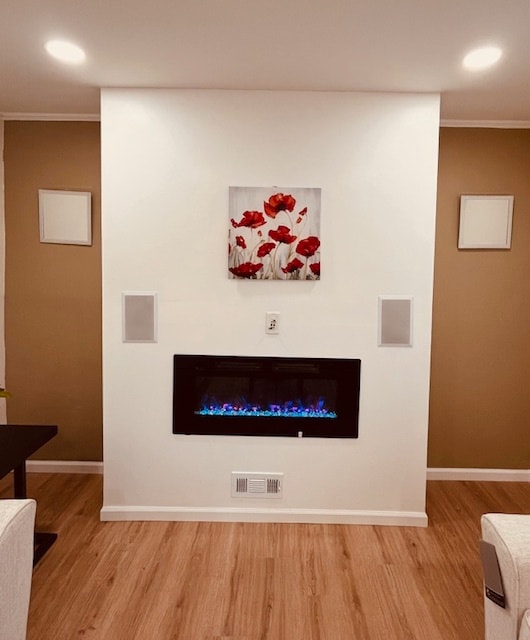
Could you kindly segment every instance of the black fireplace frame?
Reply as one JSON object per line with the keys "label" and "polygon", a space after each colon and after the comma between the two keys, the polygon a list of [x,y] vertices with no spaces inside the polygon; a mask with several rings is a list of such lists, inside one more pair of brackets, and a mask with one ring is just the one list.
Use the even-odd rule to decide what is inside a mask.
{"label": "black fireplace frame", "polygon": [[[358,438],[358,426],[361,359],[232,356],[188,355],[175,354],[173,360],[173,423],[172,430],[174,434],[199,435],[266,436],[294,437],[343,438]],[[195,376],[213,375],[224,376],[244,375],[276,378],[299,376],[315,379],[335,379],[337,392],[336,419],[275,417],[259,418],[248,416],[197,415],[194,410],[197,405]]]}

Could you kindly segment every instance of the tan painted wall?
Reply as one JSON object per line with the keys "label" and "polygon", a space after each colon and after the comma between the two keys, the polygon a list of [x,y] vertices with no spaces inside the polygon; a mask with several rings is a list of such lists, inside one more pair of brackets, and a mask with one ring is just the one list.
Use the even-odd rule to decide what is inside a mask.
{"label": "tan painted wall", "polygon": [[[6,384],[12,395],[7,404],[7,418],[10,423],[58,424],[59,435],[38,452],[37,458],[65,460],[102,460],[101,297],[100,186],[100,153],[99,122],[5,122],[5,206],[6,246],[5,320],[6,332]],[[39,243],[38,188],[91,191],[93,200],[93,245],[89,247]]]}
{"label": "tan painted wall", "polygon": [[[530,130],[470,129],[441,129],[434,300],[430,425],[428,466],[432,467],[530,468],[530,181]],[[102,456],[101,355],[100,151],[98,123],[6,122],[5,127],[6,218],[6,305],[7,385],[14,395],[8,402],[9,422],[58,423],[61,434],[37,455],[46,459],[100,460]],[[515,194],[513,243],[511,251],[457,251],[459,195],[464,194],[490,194],[505,193]],[[46,245],[39,243],[37,189],[42,188],[91,190],[93,197],[93,247]]]}
{"label": "tan painted wall", "polygon": [[[429,447],[428,465],[433,467],[530,468],[530,130],[471,129],[445,128],[441,131],[436,239]],[[514,194],[513,238],[511,250],[457,250],[460,194]]]}

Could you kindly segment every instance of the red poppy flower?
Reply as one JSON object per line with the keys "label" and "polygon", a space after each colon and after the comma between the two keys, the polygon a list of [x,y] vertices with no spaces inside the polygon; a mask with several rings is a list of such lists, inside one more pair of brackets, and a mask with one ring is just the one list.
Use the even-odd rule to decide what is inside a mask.
{"label": "red poppy flower", "polygon": [[275,247],[275,243],[271,242],[267,243],[265,243],[261,245],[258,249],[257,254],[258,257],[263,257],[269,254]]}
{"label": "red poppy flower", "polygon": [[309,236],[299,242],[296,248],[296,252],[303,256],[308,257],[313,256],[315,252],[316,252],[320,245],[320,240],[315,236]]}
{"label": "red poppy flower", "polygon": [[235,267],[229,268],[230,272],[237,277],[242,278],[251,278],[263,267],[263,263],[255,263],[247,262]]}
{"label": "red poppy flower", "polygon": [[284,195],[282,192],[274,195],[269,198],[268,202],[264,202],[264,209],[266,214],[270,217],[275,218],[278,213],[285,210],[291,212],[292,212],[297,201],[290,195]]}
{"label": "red poppy flower", "polygon": [[286,267],[282,267],[282,271],[287,274],[287,273],[291,273],[297,270],[298,270],[304,266],[302,262],[297,258],[293,258],[295,259],[293,260],[286,265]]}
{"label": "red poppy flower", "polygon": [[237,246],[241,247],[242,249],[246,249],[246,244],[245,240],[243,236],[236,236],[236,242]]}
{"label": "red poppy flower", "polygon": [[312,273],[317,276],[320,276],[320,262],[316,262],[309,265],[309,267]]}
{"label": "red poppy flower", "polygon": [[290,231],[289,227],[283,225],[279,225],[277,229],[269,231],[269,236],[274,240],[281,243],[290,244],[296,240],[297,236],[290,235]]}
{"label": "red poppy flower", "polygon": [[231,219],[232,226],[235,228],[240,227],[246,227],[254,229],[267,223],[265,220],[262,213],[258,211],[245,211],[241,220],[237,222],[233,219]]}
{"label": "red poppy flower", "polygon": [[304,216],[307,212],[307,206],[303,208],[298,214],[300,216]]}

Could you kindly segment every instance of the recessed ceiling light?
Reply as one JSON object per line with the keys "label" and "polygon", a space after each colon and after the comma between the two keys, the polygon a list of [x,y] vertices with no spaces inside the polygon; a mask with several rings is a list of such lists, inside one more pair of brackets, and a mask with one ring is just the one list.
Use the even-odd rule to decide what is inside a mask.
{"label": "recessed ceiling light", "polygon": [[45,45],[46,51],[53,57],[67,64],[79,64],[85,61],[86,55],[84,51],[78,46],[70,42],[61,40],[50,40]]}
{"label": "recessed ceiling light", "polygon": [[477,71],[489,68],[498,62],[502,55],[502,51],[500,48],[493,46],[487,46],[478,48],[471,51],[463,58],[463,66],[468,70]]}

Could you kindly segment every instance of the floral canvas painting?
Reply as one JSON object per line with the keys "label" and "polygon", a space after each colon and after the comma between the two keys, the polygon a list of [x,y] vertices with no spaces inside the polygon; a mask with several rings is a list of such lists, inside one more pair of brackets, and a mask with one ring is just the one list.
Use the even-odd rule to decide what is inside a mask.
{"label": "floral canvas painting", "polygon": [[228,270],[230,278],[241,279],[284,280],[319,280],[321,271],[320,262],[320,228],[321,188],[229,187],[229,217]]}

